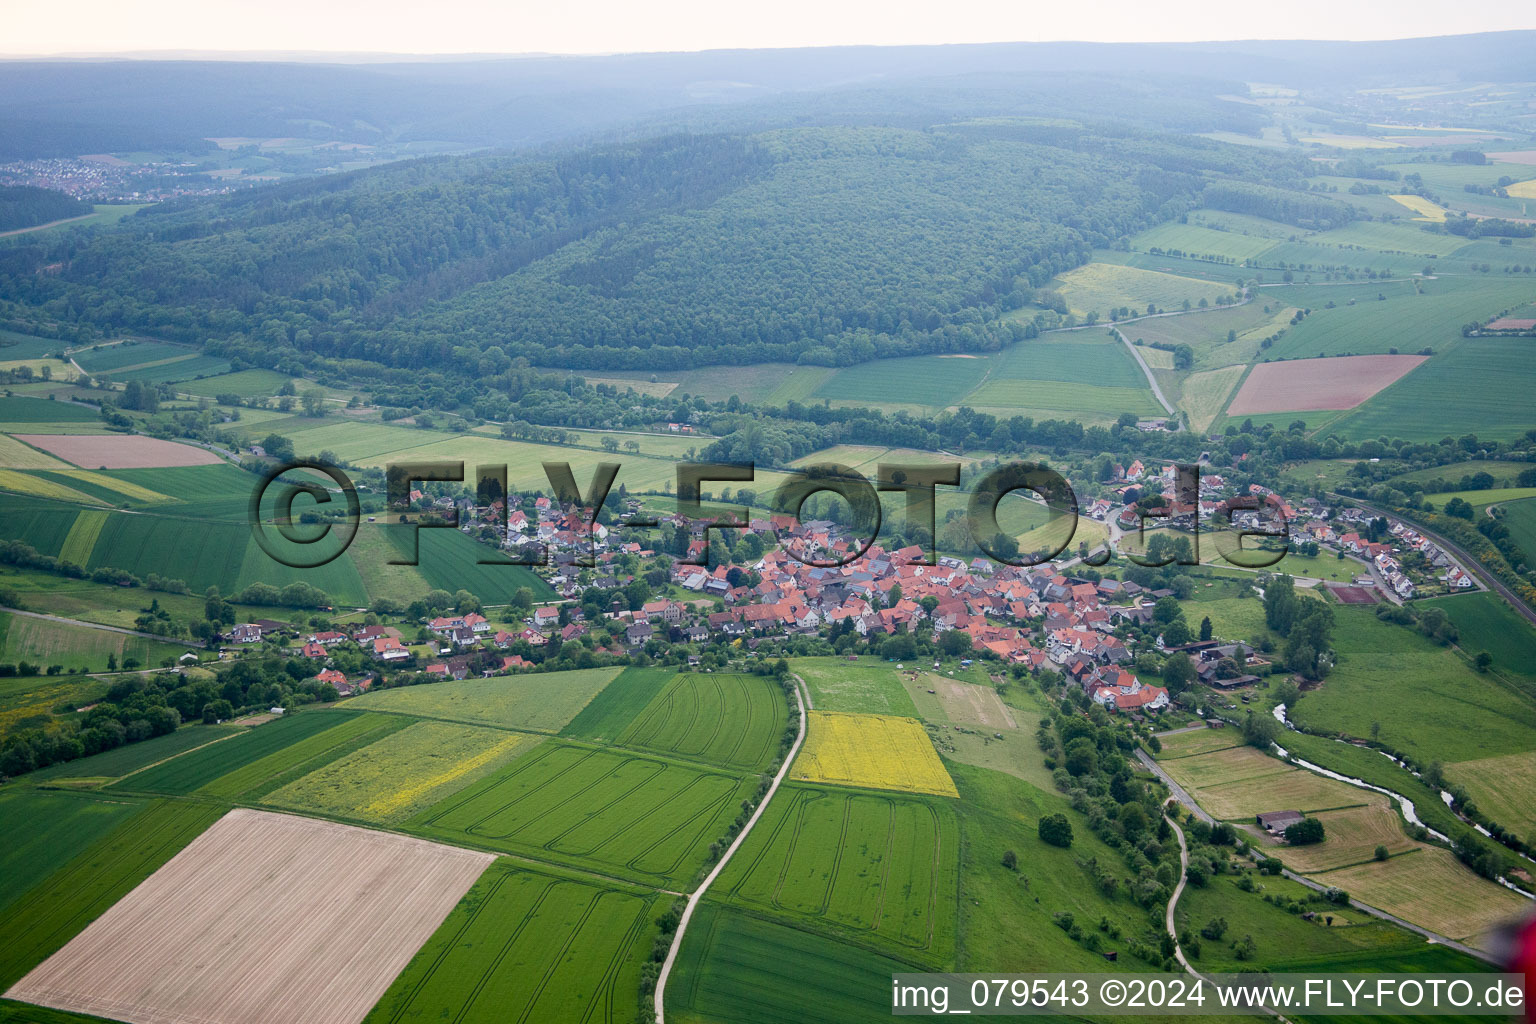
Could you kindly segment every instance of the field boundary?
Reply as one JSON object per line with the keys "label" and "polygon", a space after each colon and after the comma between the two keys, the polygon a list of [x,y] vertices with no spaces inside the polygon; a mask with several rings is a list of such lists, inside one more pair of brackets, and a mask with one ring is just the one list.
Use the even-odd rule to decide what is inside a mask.
{"label": "field boundary", "polygon": [[691,918],[703,896],[721,873],[755,826],[784,780],[805,739],[807,731],[807,714],[810,702],[804,683],[795,676],[794,691],[799,720],[799,729],[793,746],[785,755],[779,771],[771,782],[767,791],[749,819],[713,868],[696,889],[688,895],[686,905],[656,981],[654,1002],[656,1024],[665,1024],[664,1005],[665,988]]}

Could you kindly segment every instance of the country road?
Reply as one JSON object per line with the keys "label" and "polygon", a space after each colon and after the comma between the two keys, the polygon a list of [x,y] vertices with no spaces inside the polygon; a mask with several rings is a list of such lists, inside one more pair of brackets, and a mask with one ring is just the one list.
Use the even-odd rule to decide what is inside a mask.
{"label": "country road", "polygon": [[1113,327],[1113,332],[1119,340],[1125,344],[1142,370],[1154,395],[1170,416],[1177,417],[1177,413],[1173,405],[1167,400],[1158,383],[1151,369],[1138,349],[1118,327]]}
{"label": "country road", "polygon": [[787,774],[805,739],[807,728],[807,711],[811,709],[812,703],[808,688],[799,676],[794,676],[796,702],[799,719],[799,729],[795,742],[784,758],[782,765],[756,809],[740,832],[699,886],[687,898],[687,903],[655,985],[654,1002],[656,1024],[664,1024],[664,1002],[665,988],[692,916],[704,894],[722,871],[753,829]]}
{"label": "country road", "polygon": [[112,632],[143,638],[180,646],[203,648],[207,646],[204,642],[197,639],[169,637],[120,627],[62,617],[48,614],[8,608],[3,610],[9,614],[87,628]]}
{"label": "country road", "polygon": [[[1497,962],[1487,953],[1402,919],[1385,911],[1352,899],[1348,902],[1351,907],[1420,935],[1431,942],[1446,946],[1473,958],[1492,963]],[[1198,805],[1183,788],[1178,785],[1156,761],[1146,755],[1145,751],[1138,749],[1136,753],[1141,763],[1147,767],[1168,787],[1175,798],[1199,818],[1209,824],[1216,821]],[[1282,876],[1317,892],[1326,892],[1328,887],[1288,869],[1282,869]],[[1168,925],[1172,934],[1172,905],[1182,888],[1181,884],[1170,904]],[[1250,856],[1256,860],[1261,854],[1250,848]],[[1182,833],[1180,833],[1181,851],[1184,847]]]}

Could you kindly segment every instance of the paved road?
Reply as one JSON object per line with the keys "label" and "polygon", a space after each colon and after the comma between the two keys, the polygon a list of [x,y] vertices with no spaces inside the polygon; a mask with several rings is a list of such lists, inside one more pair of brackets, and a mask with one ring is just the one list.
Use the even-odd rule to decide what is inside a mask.
{"label": "paved road", "polygon": [[[1431,942],[1441,944],[1474,958],[1491,963],[1498,962],[1487,953],[1471,947],[1351,898],[1350,906],[1376,918],[1390,922],[1422,936]],[[1170,778],[1166,772],[1142,750],[1137,749],[1138,759],[1149,768],[1168,786],[1176,799],[1208,824],[1215,820],[1196,804],[1186,791]],[[1318,892],[1325,892],[1329,887],[1284,868],[1283,876]],[[1170,903],[1168,924],[1172,935],[1172,907],[1182,889],[1181,884]],[[1182,832],[1179,837],[1182,852],[1184,846]],[[1258,858],[1257,852],[1251,851],[1251,857]]]}
{"label": "paved road", "polygon": [[1144,359],[1141,353],[1125,334],[1117,328],[1112,328],[1113,332],[1127,347],[1141,368],[1154,395],[1170,416],[1177,417],[1177,413],[1173,405],[1167,400],[1158,383],[1151,369]]}
{"label": "paved road", "polygon": [[[1488,571],[1474,558],[1458,545],[1432,530],[1416,522],[1403,520],[1415,530],[1432,540],[1459,560],[1463,568],[1505,600],[1518,613],[1536,626],[1536,611],[1522,601],[1514,592]],[[1352,498],[1330,493],[1330,497],[1348,502],[1377,515],[1393,519],[1403,518]]]}
{"label": "paved road", "polygon": [[202,648],[207,645],[202,641],[188,638],[169,637],[125,628],[17,609],[5,609],[9,614],[87,628],[112,632],[159,641],[165,643],[190,647]]}
{"label": "paved road", "polygon": [[787,774],[806,736],[806,713],[811,703],[808,689],[799,677],[795,676],[795,693],[799,724],[798,734],[792,747],[785,757],[779,771],[752,815],[735,839],[697,889],[687,897],[687,903],[666,958],[656,981],[654,1003],[656,1024],[664,1024],[664,995],[668,979],[692,916],[700,900],[753,829]]}

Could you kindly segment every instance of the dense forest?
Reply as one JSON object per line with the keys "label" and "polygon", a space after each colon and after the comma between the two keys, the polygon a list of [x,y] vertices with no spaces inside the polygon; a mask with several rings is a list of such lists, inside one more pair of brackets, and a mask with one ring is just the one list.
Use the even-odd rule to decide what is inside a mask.
{"label": "dense forest", "polygon": [[[205,200],[165,203],[101,232],[0,250],[0,287],[14,319],[43,318],[100,332],[125,330],[207,344],[212,351],[258,366],[330,358],[408,368],[452,366],[467,373],[502,372],[516,360],[582,369],[651,369],[773,360],[844,366],[885,355],[996,350],[1033,332],[1002,315],[1027,304],[1045,280],[1087,261],[1090,250],[1184,213],[1221,182],[1292,184],[1307,170],[1296,159],[1185,136],[1158,135],[1118,124],[1015,117],[922,128],[834,126],[675,136],[592,147],[538,158],[493,155],[421,160]],[[1268,187],[1305,204],[1306,193]]]}
{"label": "dense forest", "polygon": [[70,196],[54,190],[29,186],[0,186],[0,231],[9,231],[28,228],[93,212],[93,207]]}

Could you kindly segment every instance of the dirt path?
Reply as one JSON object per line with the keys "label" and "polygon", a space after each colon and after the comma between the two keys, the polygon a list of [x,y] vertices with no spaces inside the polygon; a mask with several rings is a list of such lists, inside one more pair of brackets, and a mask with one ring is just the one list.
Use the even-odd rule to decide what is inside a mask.
{"label": "dirt path", "polygon": [[666,985],[692,916],[700,900],[725,867],[753,829],[787,774],[806,737],[807,713],[811,706],[809,690],[800,677],[795,676],[795,693],[799,722],[798,735],[769,788],[748,821],[717,863],[694,892],[688,895],[686,905],[671,945],[656,982],[654,1003],[656,1024],[664,1024],[664,998]]}
{"label": "dirt path", "polygon": [[38,231],[79,221],[96,216],[94,212],[54,221],[25,228],[16,229],[0,232],[0,238],[7,237]]}
{"label": "dirt path", "polygon": [[18,609],[8,608],[4,612],[14,615],[88,628],[112,632],[159,641],[169,644],[200,648],[206,647],[205,642],[190,638],[176,638],[120,627]]}

